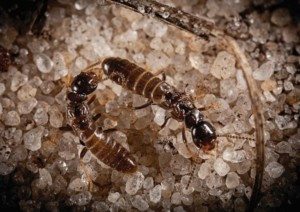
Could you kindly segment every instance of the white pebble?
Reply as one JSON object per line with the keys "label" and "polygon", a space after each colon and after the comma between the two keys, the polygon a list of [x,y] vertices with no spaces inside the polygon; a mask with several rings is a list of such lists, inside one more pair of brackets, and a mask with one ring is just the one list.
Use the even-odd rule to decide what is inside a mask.
{"label": "white pebble", "polygon": [[161,197],[161,189],[162,191],[161,185],[156,185],[155,187],[151,189],[149,193],[150,199],[150,201],[154,203],[158,203],[160,201]]}
{"label": "white pebble", "polygon": [[46,55],[47,54],[42,53],[34,55],[34,59],[33,59],[39,71],[43,73],[50,73],[52,69],[54,64],[53,65],[53,61]]}
{"label": "white pebble", "polygon": [[17,107],[20,114],[28,114],[34,109],[38,102],[37,101],[35,98],[29,98],[29,99],[18,103]]}
{"label": "white pebble", "polygon": [[232,148],[228,147],[228,149],[227,147],[223,153],[223,158],[226,162],[227,161],[234,163],[239,163],[246,160],[246,154],[244,150],[238,150],[236,151]]}
{"label": "white pebble", "polygon": [[87,181],[85,180],[80,179],[82,178],[75,178],[75,179],[71,181],[68,187],[70,189],[78,192],[79,191],[83,191],[87,189],[88,185]]}
{"label": "white pebble", "polygon": [[44,131],[44,127],[40,126],[39,126],[25,133],[23,137],[24,144],[25,148],[26,148],[32,151],[36,151],[41,148],[41,139],[43,135]]}
{"label": "white pebble", "polygon": [[206,163],[202,163],[198,172],[198,177],[201,179],[205,179],[211,172],[211,166],[210,164],[205,162]]}
{"label": "white pebble", "polygon": [[266,62],[259,67],[258,69],[253,72],[253,78],[260,81],[263,81],[268,79],[273,75],[275,67],[275,63],[272,61],[268,61]]}
{"label": "white pebble", "polygon": [[50,125],[54,127],[54,128],[58,128],[62,126],[64,117],[63,116],[62,114],[56,106],[52,106],[49,111],[49,117],[50,117],[49,119]]}
{"label": "white pebble", "polygon": [[132,201],[132,206],[140,211],[146,211],[149,207],[149,205],[140,195],[136,195]]}
{"label": "white pebble", "polygon": [[213,166],[215,171],[217,171],[215,172],[221,176],[225,176],[230,170],[230,169],[229,165],[225,162],[224,162],[222,158],[217,158],[215,161]]}
{"label": "white pebble", "polygon": [[18,126],[20,124],[21,120],[19,114],[15,111],[10,111],[4,115],[4,124],[8,126]]}
{"label": "white pebble", "polygon": [[142,173],[138,172],[128,178],[128,180],[127,180],[125,189],[128,194],[132,195],[136,194],[138,190],[142,187],[144,179],[144,175]]}
{"label": "white pebble", "polygon": [[11,82],[11,86],[10,87],[11,91],[15,91],[14,92],[18,90],[19,88],[20,87],[26,84],[28,80],[28,76],[21,73],[22,72],[16,71],[13,75]]}
{"label": "white pebble", "polygon": [[83,206],[88,204],[91,200],[92,198],[92,194],[90,192],[86,191],[79,193],[71,196],[70,199],[71,202],[79,206]]}
{"label": "white pebble", "polygon": [[117,201],[120,197],[120,193],[118,192],[110,192],[107,198],[109,202],[116,203],[114,202],[118,202]]}
{"label": "white pebble", "polygon": [[220,51],[222,52],[219,52],[211,68],[211,74],[215,77],[219,79],[227,79],[235,75],[236,70],[235,68],[235,64],[236,62],[234,56],[225,51]]}
{"label": "white pebble", "polygon": [[272,161],[274,162],[269,163],[265,169],[265,170],[269,175],[272,178],[276,178],[280,177],[285,170],[283,166],[277,162],[276,161]]}
{"label": "white pebble", "polygon": [[153,189],[154,184],[153,177],[148,177],[144,180],[143,184],[143,188],[147,190],[151,189],[152,187]]}
{"label": "white pebble", "polygon": [[230,172],[229,174],[228,172],[225,183],[228,189],[232,189],[237,187],[239,184],[239,176],[234,172]]}
{"label": "white pebble", "polygon": [[37,109],[34,115],[33,116],[33,120],[35,121],[36,125],[40,126],[41,125],[45,125],[48,121],[48,116],[47,112],[44,107],[41,107],[37,108]]}
{"label": "white pebble", "polygon": [[5,92],[6,88],[4,83],[0,83],[0,96]]}

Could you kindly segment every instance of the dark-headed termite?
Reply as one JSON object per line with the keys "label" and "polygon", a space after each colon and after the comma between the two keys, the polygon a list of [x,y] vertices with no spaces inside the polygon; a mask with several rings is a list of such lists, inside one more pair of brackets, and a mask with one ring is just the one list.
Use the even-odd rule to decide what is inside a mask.
{"label": "dark-headed termite", "polygon": [[103,131],[100,127],[96,126],[96,120],[100,117],[97,115],[92,118],[88,105],[92,102],[90,101],[87,102],[87,96],[96,90],[99,79],[95,73],[91,72],[83,72],[76,76],[71,84],[70,89],[67,93],[68,104],[67,107],[67,116],[69,124],[80,139],[82,144],[91,151],[93,155],[105,164],[118,171],[125,173],[134,173],[137,169],[136,163],[134,159],[128,151],[122,146],[115,141],[110,139],[106,135],[107,131]]}
{"label": "dark-headed termite", "polygon": [[[214,127],[208,121],[204,120],[204,117],[200,109],[196,108],[192,100],[186,93],[178,91],[177,89],[148,71],[125,59],[109,57],[105,59],[102,63],[103,72],[108,76],[108,78],[125,88],[132,91],[137,94],[142,95],[151,100],[147,103],[137,108],[138,109],[154,104],[158,105],[165,109],[170,111],[171,117],[179,121],[183,121],[185,125],[191,132],[193,141],[196,146],[204,151],[210,150],[214,148],[214,143],[217,137],[221,135],[217,135]],[[183,127],[182,135],[185,142],[186,142],[185,129]],[[223,137],[238,138],[242,138],[238,136],[222,135]],[[165,125],[168,118],[167,119],[163,125]]]}

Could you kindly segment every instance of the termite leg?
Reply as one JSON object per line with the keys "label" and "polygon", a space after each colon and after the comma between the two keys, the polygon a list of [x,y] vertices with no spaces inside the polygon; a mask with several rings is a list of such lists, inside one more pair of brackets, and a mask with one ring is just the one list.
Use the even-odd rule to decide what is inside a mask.
{"label": "termite leg", "polygon": [[96,98],[96,95],[94,95],[88,100],[87,105],[88,105],[92,104]]}
{"label": "termite leg", "polygon": [[97,113],[99,114],[94,115],[92,118],[94,122],[98,120],[101,116],[101,113]]}
{"label": "termite leg", "polygon": [[149,100],[148,102],[142,105],[135,107],[132,108],[136,110],[137,110],[145,108],[151,105],[152,104],[153,104],[152,100]]}
{"label": "termite leg", "polygon": [[81,140],[79,141],[82,146],[86,146],[84,142]]}
{"label": "termite leg", "polygon": [[162,129],[166,126],[168,122],[171,117],[172,116],[165,116],[165,118],[164,122],[161,126],[161,130]]}
{"label": "termite leg", "polygon": [[112,129],[108,129],[101,131],[104,133],[111,133],[117,131],[117,129],[115,128],[110,128]]}
{"label": "termite leg", "polygon": [[63,126],[59,128],[59,130],[64,131],[72,131],[72,127],[68,124],[65,126]]}
{"label": "termite leg", "polygon": [[80,155],[81,160],[83,157],[84,157],[88,150],[86,147],[84,147],[81,152]]}

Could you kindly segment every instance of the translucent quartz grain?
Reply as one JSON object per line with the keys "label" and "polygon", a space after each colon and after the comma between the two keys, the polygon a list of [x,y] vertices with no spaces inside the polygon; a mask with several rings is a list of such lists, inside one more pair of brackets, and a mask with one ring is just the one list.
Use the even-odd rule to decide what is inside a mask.
{"label": "translucent quartz grain", "polygon": [[27,149],[32,151],[36,151],[41,148],[41,142],[42,136],[44,132],[44,127],[40,126],[39,126],[25,133],[23,137],[24,145]]}
{"label": "translucent quartz grain", "polygon": [[161,197],[161,192],[162,188],[161,185],[156,185],[155,187],[151,189],[149,193],[150,201],[154,203],[158,203],[160,201]]}
{"label": "translucent quartz grain", "polygon": [[217,158],[215,161],[213,166],[215,171],[221,176],[225,176],[230,170],[230,169],[229,165],[225,162],[224,162],[222,158]]}
{"label": "translucent quartz grain", "polygon": [[239,184],[239,177],[235,172],[231,172],[227,174],[225,183],[228,189],[232,189],[237,187]]}
{"label": "translucent quartz grain", "polygon": [[269,175],[272,178],[276,178],[280,177],[285,170],[285,168],[279,163],[275,161],[274,161],[270,163],[266,166],[265,170]]}
{"label": "translucent quartz grain", "polygon": [[149,208],[149,204],[139,195],[137,195],[133,198],[132,202],[132,206],[140,211],[145,211]]}
{"label": "translucent quartz grain", "polygon": [[52,69],[54,64],[52,60],[47,55],[43,53],[38,54],[34,55],[34,61],[39,71],[43,73],[50,73]]}
{"label": "translucent quartz grain", "polygon": [[144,179],[144,175],[142,173],[138,172],[128,178],[128,180],[127,180],[125,189],[126,191],[129,195],[133,195],[136,194],[139,189],[141,189],[141,188],[143,184]]}
{"label": "translucent quartz grain", "polygon": [[20,116],[16,111],[10,111],[4,115],[4,124],[8,126],[17,126],[19,125],[21,121]]}
{"label": "translucent quartz grain", "polygon": [[235,62],[236,64],[235,58],[234,56],[225,51],[220,51],[222,52],[219,52],[211,68],[211,74],[215,77],[219,79],[227,79],[235,75],[236,70],[235,67]]}

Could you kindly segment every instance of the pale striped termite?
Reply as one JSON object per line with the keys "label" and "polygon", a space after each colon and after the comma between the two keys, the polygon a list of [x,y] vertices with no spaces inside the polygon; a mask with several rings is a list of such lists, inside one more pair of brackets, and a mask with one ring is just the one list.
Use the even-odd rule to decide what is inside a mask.
{"label": "pale striped termite", "polygon": [[192,99],[185,93],[178,90],[163,80],[159,78],[150,72],[125,59],[109,57],[102,62],[102,67],[104,74],[108,76],[108,78],[125,88],[132,91],[137,94],[142,95],[151,100],[147,103],[137,108],[138,109],[149,106],[151,104],[155,104],[171,112],[171,117],[166,118],[164,125],[165,125],[168,118],[173,118],[184,123],[185,126],[182,131],[183,139],[186,143],[185,128],[190,129],[193,141],[196,146],[204,151],[210,150],[214,148],[214,144],[217,137],[242,138],[238,136],[226,135],[217,135],[215,129],[211,123],[205,120],[203,115],[201,112],[202,109],[198,109],[194,104]]}
{"label": "pale striped termite", "polygon": [[82,144],[91,152],[94,156],[105,164],[118,171],[125,173],[133,173],[137,170],[137,166],[135,161],[131,154],[122,146],[114,140],[110,140],[106,135],[107,131],[103,131],[101,127],[96,126],[96,120],[100,117],[97,115],[93,117],[90,113],[89,104],[91,101],[86,102],[87,96],[96,90],[99,79],[95,73],[91,72],[82,72],[74,78],[74,79],[67,94],[68,103],[67,108],[67,116],[69,123],[73,130],[80,139]]}

